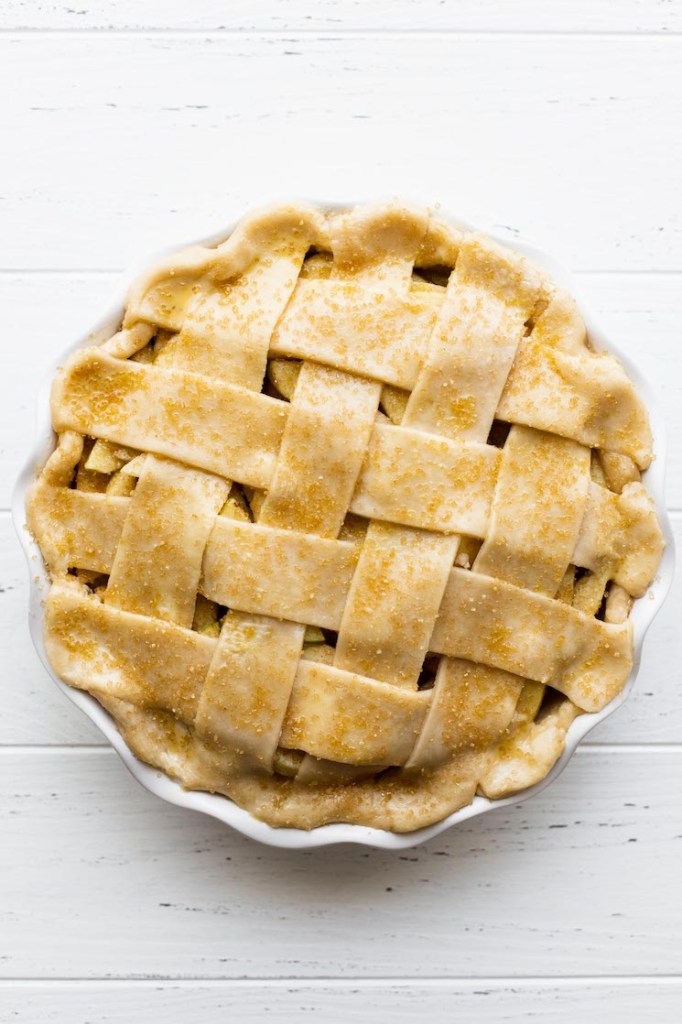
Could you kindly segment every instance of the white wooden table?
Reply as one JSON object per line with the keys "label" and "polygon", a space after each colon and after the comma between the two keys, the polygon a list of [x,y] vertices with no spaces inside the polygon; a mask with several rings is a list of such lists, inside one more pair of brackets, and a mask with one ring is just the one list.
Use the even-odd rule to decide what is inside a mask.
{"label": "white wooden table", "polygon": [[[641,364],[659,394],[670,430],[669,502],[682,540],[682,246],[682,6],[679,0],[459,0],[165,1],[5,0],[0,9],[0,75],[4,159],[0,168],[0,287],[3,315],[0,505],[4,510],[30,434],[40,367],[98,315],[118,268],[161,242],[209,233],[264,198],[300,196],[340,199],[396,194],[442,205],[478,223],[510,225],[578,270],[607,331]],[[403,856],[355,847],[292,853],[258,847],[214,821],[162,804],[138,787],[89,723],[57,692],[33,654],[26,628],[27,574],[5,511],[0,517],[2,702],[0,729],[0,1020],[32,1022],[243,1021],[569,1021],[667,1024],[682,1019],[682,799],[682,591],[679,585],[650,634],[635,697],[582,747],[561,779],[534,802],[485,816]]]}

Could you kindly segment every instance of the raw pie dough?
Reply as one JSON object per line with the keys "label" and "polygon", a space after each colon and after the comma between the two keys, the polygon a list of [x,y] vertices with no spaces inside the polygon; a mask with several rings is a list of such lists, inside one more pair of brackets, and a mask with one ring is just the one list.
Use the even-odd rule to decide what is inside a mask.
{"label": "raw pie dough", "polygon": [[574,717],[601,710],[623,688],[632,667],[631,606],[655,577],[663,544],[654,506],[639,477],[653,457],[646,411],[617,359],[592,350],[573,299],[527,259],[479,234],[458,231],[424,210],[392,202],[331,214],[298,203],[251,214],[217,247],[196,246],[168,257],[133,286],[120,330],[103,344],[75,351],[54,381],[51,407],[58,444],[30,491],[27,516],[50,573],[44,633],[49,660],[63,681],[92,693],[113,716],[132,751],[186,786],[224,794],[271,825],[309,828],[338,820],[406,832],[440,820],[481,793],[494,800],[541,780],[557,760]]}

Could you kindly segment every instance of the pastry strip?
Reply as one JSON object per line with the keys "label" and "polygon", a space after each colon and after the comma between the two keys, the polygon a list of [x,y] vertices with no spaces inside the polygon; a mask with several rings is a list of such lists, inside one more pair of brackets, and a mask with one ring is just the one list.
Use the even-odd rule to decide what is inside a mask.
{"label": "pastry strip", "polygon": [[275,527],[279,526],[325,537],[336,537],[346,516],[355,484],[363,462],[379,401],[381,386],[327,367],[304,362],[297,382],[274,475],[259,515],[259,521]]}
{"label": "pastry strip", "polygon": [[569,605],[517,587],[509,583],[455,567],[451,572],[429,648],[433,651],[499,668],[532,680],[550,684],[565,694],[585,711],[596,711],[604,707],[623,686],[632,666],[632,627],[630,622],[617,625],[606,623],[583,613]]}
{"label": "pastry strip", "polygon": [[462,243],[454,273],[428,346],[426,358],[408,401],[402,425],[463,441],[485,442],[526,323],[538,299],[540,283],[537,272],[516,254],[481,236],[470,235]]}
{"label": "pastry strip", "polygon": [[439,532],[463,533],[479,537],[485,536],[500,460],[500,450],[484,444],[460,443],[404,427],[377,423],[374,427],[365,463],[350,506],[353,512],[362,516]]}
{"label": "pastry strip", "polygon": [[[404,687],[415,688],[456,551],[458,539],[373,521],[366,535],[340,627],[334,663],[336,667]],[[409,600],[396,601],[396,592],[409,596]]]}
{"label": "pastry strip", "polygon": [[500,469],[485,540],[473,565],[473,572],[496,577],[537,592],[555,596],[575,548],[584,512],[590,480],[590,451],[576,442],[516,425],[511,429],[503,449]]}
{"label": "pastry strip", "polygon": [[280,401],[227,384],[182,371],[116,359],[96,349],[87,349],[74,353],[53,386],[53,420],[56,431],[72,429],[138,449],[163,455],[254,487],[265,487],[271,478],[286,419],[286,405]]}
{"label": "pastry strip", "polygon": [[204,551],[215,518],[229,492],[229,484],[222,479],[149,454],[146,459],[137,486],[129,503],[129,508],[111,570],[104,598],[105,603],[125,610],[173,622],[189,627],[192,623]]}
{"label": "pastry strip", "polygon": [[520,346],[497,410],[498,418],[544,430],[572,439],[589,447],[597,447],[629,456],[643,469],[651,462],[651,434],[645,409],[632,384],[618,360],[608,353],[597,353],[576,342],[576,318],[572,304],[568,305],[560,292],[538,321],[533,332]]}
{"label": "pastry strip", "polygon": [[230,611],[226,617],[201,694],[195,725],[199,735],[232,752],[238,770],[270,769],[299,663],[305,626],[261,616]]}
{"label": "pastry strip", "polygon": [[282,730],[281,742],[284,746],[304,750],[317,757],[350,764],[399,765],[406,761],[419,733],[431,699],[431,692],[414,692],[321,664],[305,660],[300,663]]}
{"label": "pastry strip", "polygon": [[[272,331],[294,288],[308,243],[305,239],[298,246],[280,243],[269,256],[256,260],[242,276],[216,290],[213,281],[202,279],[192,285],[179,333],[171,338],[156,361],[157,367],[170,363],[174,367],[253,390],[259,390],[263,380]],[[178,310],[173,321],[178,324]]]}
{"label": "pastry strip", "polygon": [[114,497],[101,493],[89,493],[62,486],[56,487],[42,480],[35,487],[30,513],[31,528],[41,539],[41,549],[46,562],[53,574],[62,573],[72,567],[104,573],[110,573],[130,503],[129,497]]}
{"label": "pastry strip", "polygon": [[418,376],[425,343],[434,325],[440,303],[429,295],[388,292],[376,299],[362,282],[301,279],[298,284],[292,300],[274,332],[271,344],[271,354],[316,361],[343,370],[405,388],[411,387]]}
{"label": "pastry strip", "polygon": [[331,629],[338,629],[359,552],[357,546],[348,542],[333,541],[299,533],[218,517],[206,548],[199,590],[205,596],[231,608],[268,615]]}
{"label": "pastry strip", "polygon": [[429,767],[443,763],[454,752],[469,748],[484,749],[501,738],[512,719],[524,681],[518,677],[491,667],[455,658],[443,657],[440,661],[434,686],[433,699],[422,730],[409,762],[409,766]]}
{"label": "pastry strip", "polygon": [[54,582],[46,603],[46,651],[55,670],[70,685],[151,708],[167,709],[187,724],[192,722],[216,643],[214,639],[171,623],[124,611],[104,604],[75,584]]}

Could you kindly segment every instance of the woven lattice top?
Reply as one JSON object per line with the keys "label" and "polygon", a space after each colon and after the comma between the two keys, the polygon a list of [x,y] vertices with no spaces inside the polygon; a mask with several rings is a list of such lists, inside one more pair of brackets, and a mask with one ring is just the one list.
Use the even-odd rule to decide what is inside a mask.
{"label": "woven lattice top", "polygon": [[653,505],[639,477],[653,456],[646,414],[622,367],[612,356],[592,351],[573,300],[526,259],[480,235],[459,232],[419,209],[392,204],[329,214],[296,204],[249,216],[216,248],[195,247],[168,258],[134,285],[119,333],[70,357],[53,385],[52,412],[59,443],[30,493],[29,520],[53,579],[46,607],[46,647],[54,669],[68,684],[91,691],[114,716],[132,749],[188,786],[225,793],[268,822],[306,827],[339,819],[406,831],[437,820],[482,792],[496,798],[542,778],[557,758],[574,715],[601,709],[623,688],[632,664],[631,605],[653,579],[663,545]]}

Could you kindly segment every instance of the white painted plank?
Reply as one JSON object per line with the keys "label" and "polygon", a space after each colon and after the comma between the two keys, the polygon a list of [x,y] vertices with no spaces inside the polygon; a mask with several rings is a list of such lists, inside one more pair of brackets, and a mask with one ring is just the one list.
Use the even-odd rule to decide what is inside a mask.
{"label": "white painted plank", "polygon": [[[107,743],[91,723],[56,687],[41,665],[33,649],[27,628],[28,572],[12,530],[8,515],[0,515],[0,661],[4,668],[0,681],[0,702],[4,710],[0,720],[0,745],[102,744]],[[679,627],[682,616],[682,574],[678,574],[667,602],[651,629],[644,648],[643,662],[634,692],[624,706],[589,736],[589,743],[676,743],[682,735],[682,688],[678,685],[679,667],[682,662],[682,637]],[[674,523],[678,549],[682,549],[682,517],[676,516]]]}
{"label": "white painted plank", "polygon": [[0,267],[115,267],[164,238],[198,236],[268,196],[310,195],[338,199],[398,193],[443,205],[478,222],[511,224],[579,269],[680,269],[681,223],[677,169],[682,155],[682,92],[679,81],[682,39],[663,35],[634,37],[425,35],[299,36],[66,34],[25,34],[0,37],[0,91],[10,97],[3,132],[12,149],[3,174],[4,229],[0,238]]}
{"label": "white painted plank", "polygon": [[621,0],[616,8],[610,0],[556,0],[551,6],[542,0],[518,0],[513,4],[492,0],[458,0],[448,3],[437,0],[387,0],[370,4],[349,0],[232,0],[228,5],[222,0],[205,0],[200,4],[189,4],[184,0],[141,4],[135,0],[101,0],[97,3],[47,3],[42,0],[5,0],[0,12],[0,29],[160,29],[218,31],[260,30],[289,32],[303,30],[378,30],[535,31],[561,31],[668,32],[681,29],[680,6],[661,0]]}
{"label": "white painted plank", "polygon": [[682,914],[679,863],[682,846],[682,751],[580,752],[561,778],[534,801],[472,820],[420,848],[401,854],[348,846],[296,853],[258,846],[211,819],[173,808],[141,790],[111,751],[23,753],[6,749],[0,752],[0,807],[3,817],[0,850],[0,975],[7,978],[221,977],[481,977],[674,974],[680,970],[679,926]]}
{"label": "white painted plank", "polygon": [[[52,362],[68,345],[87,331],[108,307],[115,280],[114,275],[40,274],[0,274],[0,303],[4,316],[4,354],[6,371],[0,380],[0,508],[7,508],[13,482],[32,443],[36,395],[43,378],[42,366]],[[682,275],[600,275],[580,276],[601,325],[626,354],[638,363],[658,396],[667,424],[670,438],[668,464],[668,501],[671,508],[682,509],[682,447],[673,441],[682,436],[682,378],[679,372],[679,335],[682,318]]]}
{"label": "white painted plank", "polygon": [[320,1020],[327,1024],[365,1024],[369,1021],[388,1020],[400,1024],[428,1021],[432,1024],[451,1024],[456,1021],[479,1024],[526,1024],[535,1020],[547,1024],[575,1024],[576,1019],[603,1024],[641,1024],[645,1020],[655,1020],[657,1024],[677,1024],[682,997],[682,981],[588,979],[540,982],[459,981],[327,982],[246,982],[208,983],[146,982],[28,983],[0,984],[0,1016],[5,1020],[41,1024],[121,1024],[150,1019],[163,1020],[165,1024],[187,1024],[187,1020],[289,1023],[300,1018]]}

